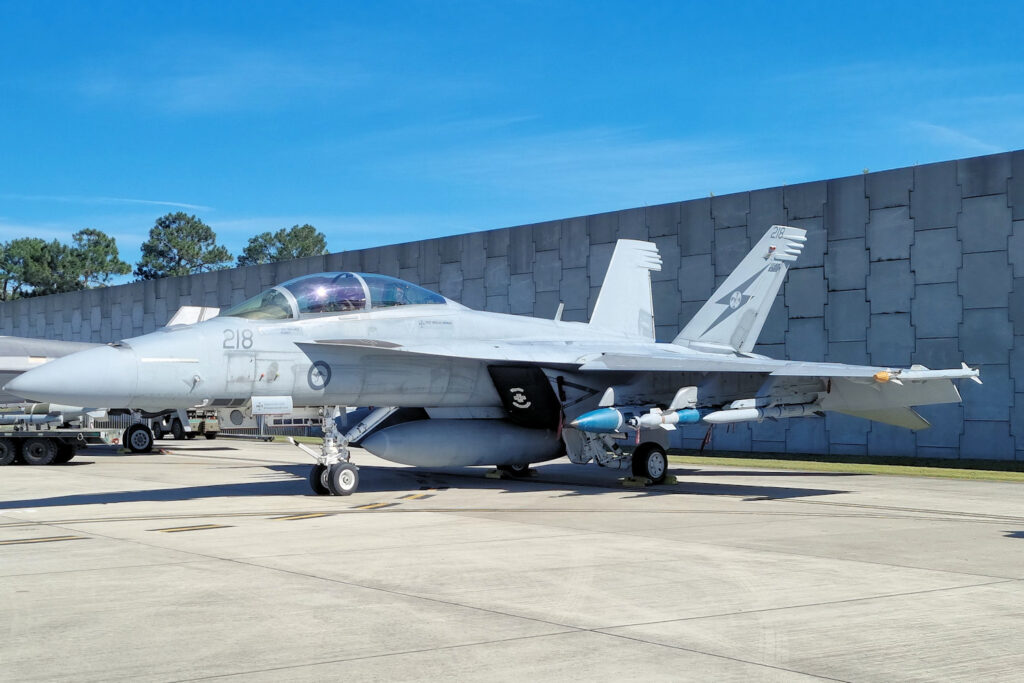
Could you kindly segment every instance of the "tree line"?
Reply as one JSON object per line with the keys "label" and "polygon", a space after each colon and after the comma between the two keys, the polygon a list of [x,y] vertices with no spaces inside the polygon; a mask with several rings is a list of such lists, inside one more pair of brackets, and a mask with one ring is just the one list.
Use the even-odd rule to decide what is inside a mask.
{"label": "tree line", "polygon": [[142,247],[142,255],[134,269],[120,258],[115,238],[93,228],[86,228],[74,233],[70,244],[33,237],[18,238],[0,244],[0,301],[107,286],[113,277],[133,273],[137,280],[186,275],[237,266],[255,265],[328,253],[325,235],[309,224],[254,235],[233,264],[233,257],[225,247],[217,244],[214,231],[194,215],[177,212],[158,217]]}

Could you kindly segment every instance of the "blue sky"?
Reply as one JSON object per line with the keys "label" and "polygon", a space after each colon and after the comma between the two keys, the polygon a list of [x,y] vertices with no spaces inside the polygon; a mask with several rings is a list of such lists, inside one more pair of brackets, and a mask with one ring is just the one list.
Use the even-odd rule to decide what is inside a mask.
{"label": "blue sky", "polygon": [[33,2],[0,0],[0,240],[29,235],[66,240],[80,227],[96,227],[116,236],[124,258],[133,262],[156,217],[176,209],[196,213],[235,255],[255,232],[310,222],[326,233],[331,251],[336,251],[844,175],[1024,147],[1024,50],[1017,29],[1024,24],[1023,3],[811,2],[692,3],[562,2]]}

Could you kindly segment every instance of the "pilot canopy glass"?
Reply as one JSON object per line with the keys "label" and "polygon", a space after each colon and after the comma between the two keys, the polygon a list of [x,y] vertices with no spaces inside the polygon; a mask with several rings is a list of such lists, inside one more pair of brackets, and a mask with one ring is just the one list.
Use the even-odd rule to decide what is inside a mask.
{"label": "pilot canopy glass", "polygon": [[339,314],[404,305],[445,304],[446,298],[409,282],[388,276],[345,272],[327,272],[299,277],[265,291],[227,310],[223,316],[257,319],[289,319],[317,315]]}

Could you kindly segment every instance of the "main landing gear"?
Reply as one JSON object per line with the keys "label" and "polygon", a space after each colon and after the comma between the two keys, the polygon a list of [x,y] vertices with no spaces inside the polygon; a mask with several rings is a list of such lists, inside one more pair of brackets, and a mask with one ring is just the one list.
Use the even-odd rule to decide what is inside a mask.
{"label": "main landing gear", "polygon": [[338,431],[336,420],[342,413],[342,406],[325,406],[321,411],[321,418],[324,437],[320,452],[290,439],[291,443],[313,457],[316,461],[309,474],[309,482],[313,492],[319,495],[349,496],[357,490],[359,481],[359,470],[350,460],[348,444],[359,439],[377,426],[395,412],[397,408],[379,408],[370,413],[367,417],[343,435]]}

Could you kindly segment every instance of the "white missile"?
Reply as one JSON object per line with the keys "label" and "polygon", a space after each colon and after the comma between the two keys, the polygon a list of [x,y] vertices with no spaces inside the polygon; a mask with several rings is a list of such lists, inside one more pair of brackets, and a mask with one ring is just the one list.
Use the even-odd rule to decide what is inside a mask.
{"label": "white missile", "polygon": [[726,424],[761,420],[766,418],[779,419],[811,415],[822,410],[813,404],[773,406],[762,408],[748,408],[716,411],[703,416],[703,421],[712,424]]}

